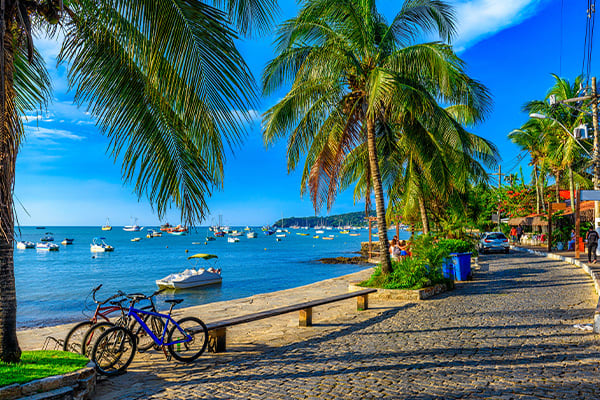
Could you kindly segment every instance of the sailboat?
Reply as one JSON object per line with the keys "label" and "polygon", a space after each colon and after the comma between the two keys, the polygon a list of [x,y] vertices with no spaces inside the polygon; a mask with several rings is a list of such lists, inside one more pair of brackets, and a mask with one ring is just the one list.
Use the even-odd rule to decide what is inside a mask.
{"label": "sailboat", "polygon": [[112,230],[112,226],[110,225],[109,218],[107,217],[105,225],[103,225],[101,229],[104,231],[108,231]]}

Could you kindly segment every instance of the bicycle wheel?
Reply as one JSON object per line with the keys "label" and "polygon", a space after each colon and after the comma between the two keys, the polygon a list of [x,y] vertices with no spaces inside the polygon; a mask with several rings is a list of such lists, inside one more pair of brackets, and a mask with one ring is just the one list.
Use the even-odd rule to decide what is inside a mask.
{"label": "bicycle wheel", "polygon": [[[156,344],[154,340],[142,326],[139,323],[135,325],[137,329],[134,331],[138,341],[138,352],[143,352],[149,349]],[[144,320],[145,324],[149,327],[152,332],[157,338],[161,338],[163,333],[164,327],[165,325],[163,320],[159,317],[151,315],[145,315]]]}
{"label": "bicycle wheel", "polygon": [[96,368],[100,374],[108,376],[123,373],[133,360],[136,352],[136,340],[134,336],[128,329],[119,326],[115,326],[102,333],[98,338],[93,347],[91,355],[91,360],[96,364]]}
{"label": "bicycle wheel", "polygon": [[86,333],[93,324],[93,321],[84,321],[75,325],[68,333],[65,338],[63,346],[63,351],[68,351],[76,353],[82,354],[81,342]]}
{"label": "bicycle wheel", "polygon": [[112,322],[101,322],[96,324],[95,324],[89,328],[83,337],[80,344],[81,350],[81,354],[85,356],[89,356],[94,345],[96,340],[99,338],[100,334],[109,329],[115,326]]}
{"label": "bicycle wheel", "polygon": [[208,341],[208,331],[206,326],[200,319],[193,317],[187,317],[178,321],[170,330],[167,341],[169,343],[180,341],[182,342],[170,345],[169,344],[168,349],[171,355],[176,359],[183,362],[191,362],[198,358],[206,349]]}

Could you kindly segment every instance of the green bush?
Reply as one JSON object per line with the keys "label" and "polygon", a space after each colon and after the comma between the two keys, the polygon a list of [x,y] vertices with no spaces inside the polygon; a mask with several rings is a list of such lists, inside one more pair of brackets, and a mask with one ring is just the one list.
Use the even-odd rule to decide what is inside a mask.
{"label": "green bush", "polygon": [[369,287],[377,287],[387,289],[418,289],[434,285],[440,283],[444,283],[448,280],[442,277],[441,262],[439,267],[435,267],[425,263],[422,259],[415,257],[411,257],[392,262],[392,272],[388,275],[382,274],[380,266],[376,267],[370,279],[359,284],[360,286]]}
{"label": "green bush", "polygon": [[452,253],[470,253],[474,256],[477,256],[477,250],[475,244],[471,242],[463,240],[453,239],[444,239],[437,242],[437,247],[442,249],[449,254]]}

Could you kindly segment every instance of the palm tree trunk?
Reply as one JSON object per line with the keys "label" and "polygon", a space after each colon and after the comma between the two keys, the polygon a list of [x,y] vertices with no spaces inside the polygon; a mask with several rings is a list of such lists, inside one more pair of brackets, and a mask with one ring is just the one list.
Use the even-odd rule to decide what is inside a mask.
{"label": "palm tree trunk", "polygon": [[545,193],[545,176],[544,174],[540,174],[539,176],[540,194],[542,210],[542,214],[546,212]]}
{"label": "palm tree trunk", "polygon": [[540,195],[540,191],[538,179],[538,169],[537,165],[534,165],[534,179],[536,191],[536,213],[540,215],[540,204],[541,200]]}
{"label": "palm tree trunk", "polygon": [[[6,24],[4,39],[4,61],[4,78],[4,97],[4,104],[0,104],[0,127],[1,131],[0,140],[0,361],[15,363],[20,360],[21,351],[18,344],[16,332],[16,296],[13,253],[14,237],[13,195],[15,175],[15,167],[20,135],[19,129],[18,118],[14,105],[13,70],[14,72],[12,28],[10,24]],[[6,15],[14,15],[14,2],[6,1]]]}
{"label": "palm tree trunk", "polygon": [[571,209],[574,210],[575,202],[574,185],[573,170],[571,165],[570,164],[568,168],[569,176],[569,189],[570,193]]}
{"label": "palm tree trunk", "polygon": [[387,274],[392,273],[392,268],[389,250],[389,245],[387,235],[387,228],[385,216],[386,215],[385,208],[383,189],[379,168],[375,134],[375,123],[371,118],[367,117],[367,144],[369,156],[369,162],[371,170],[371,175],[375,197],[376,213],[379,238],[381,267],[382,273]]}
{"label": "palm tree trunk", "polygon": [[423,234],[427,235],[428,233],[429,235],[429,222],[425,205],[423,197],[421,193],[419,193],[418,198],[419,207],[420,211],[423,228]]}

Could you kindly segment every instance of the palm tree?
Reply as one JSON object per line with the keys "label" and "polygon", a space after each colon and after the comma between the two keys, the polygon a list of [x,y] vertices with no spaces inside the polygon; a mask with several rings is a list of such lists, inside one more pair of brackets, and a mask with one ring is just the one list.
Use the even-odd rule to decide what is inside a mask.
{"label": "palm tree", "polygon": [[[585,156],[580,143],[572,134],[575,127],[586,121],[587,118],[584,113],[575,108],[570,108],[562,104],[550,106],[544,101],[532,101],[524,105],[524,111],[531,113],[541,113],[551,118],[551,122],[545,126],[547,149],[551,165],[553,163],[557,172],[566,168],[568,176],[571,204],[574,204],[575,187],[574,182],[577,179],[586,180],[572,168]],[[554,95],[558,101],[578,97],[582,84],[582,77],[578,75],[572,83],[552,73],[555,82],[548,92],[545,101]],[[559,185],[558,174],[556,184]]]}
{"label": "palm tree", "polygon": [[[314,0],[306,2],[297,16],[281,25],[277,42],[278,56],[268,64],[263,76],[263,92],[268,95],[289,82],[293,85],[285,97],[264,114],[264,139],[267,145],[288,136],[288,169],[294,169],[306,154],[302,191],[309,190],[315,210],[325,204],[330,208],[337,194],[340,169],[347,154],[359,145],[366,144],[369,158],[370,177],[375,198],[380,244],[382,250],[388,248],[383,185],[379,164],[378,142],[385,126],[393,128],[410,124],[413,115],[431,115],[443,123],[448,123],[439,111],[438,102],[469,104],[477,111],[475,118],[481,118],[490,103],[480,103],[484,89],[465,75],[462,62],[449,46],[439,42],[417,43],[419,34],[438,34],[444,41],[449,41],[455,30],[453,10],[441,0],[406,0],[390,25],[378,11],[374,1],[341,0]],[[391,273],[391,263],[387,251],[382,251],[382,272]]]}
{"label": "palm tree", "polygon": [[533,175],[536,192],[536,213],[540,214],[541,205],[543,205],[543,188],[541,188],[540,170],[540,166],[545,156],[544,124],[548,122],[546,120],[530,119],[520,128],[509,133],[508,137],[524,151],[529,153],[531,160],[530,165],[533,165]]}
{"label": "palm tree", "polygon": [[16,299],[13,266],[14,225],[13,196],[16,157],[24,132],[19,118],[25,111],[39,108],[49,97],[49,86],[46,72],[35,51],[32,35],[33,28],[63,41],[59,59],[68,66],[70,86],[75,90],[75,103],[87,108],[96,120],[101,132],[109,138],[112,157],[123,159],[123,179],[133,184],[138,197],[146,196],[161,217],[171,203],[181,210],[182,219],[190,224],[202,219],[207,209],[206,198],[223,180],[224,147],[238,144],[244,134],[243,123],[250,118],[247,110],[255,104],[254,82],[233,41],[238,36],[230,26],[230,20],[247,33],[257,22],[260,27],[268,22],[270,1],[236,0],[218,2],[226,11],[200,1],[184,0],[101,0],[28,0],[2,0],[0,10],[0,114],[2,121],[0,176],[0,361],[18,362],[20,355],[16,334]]}

